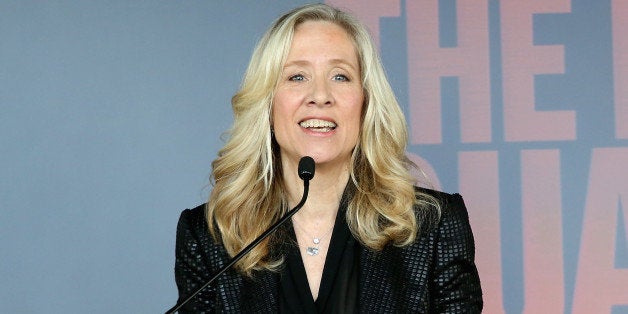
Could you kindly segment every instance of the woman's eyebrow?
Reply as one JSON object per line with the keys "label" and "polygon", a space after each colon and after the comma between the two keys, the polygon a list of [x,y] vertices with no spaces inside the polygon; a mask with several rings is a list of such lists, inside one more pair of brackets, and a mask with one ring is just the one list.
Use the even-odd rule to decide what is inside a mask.
{"label": "woman's eyebrow", "polygon": [[[329,60],[329,63],[333,65],[345,65],[349,67],[354,70],[357,70],[355,66],[350,62],[344,59],[340,58],[337,58]],[[285,68],[292,66],[306,66],[310,64],[311,64],[311,62],[306,60],[293,60],[288,62],[284,65],[284,69]]]}

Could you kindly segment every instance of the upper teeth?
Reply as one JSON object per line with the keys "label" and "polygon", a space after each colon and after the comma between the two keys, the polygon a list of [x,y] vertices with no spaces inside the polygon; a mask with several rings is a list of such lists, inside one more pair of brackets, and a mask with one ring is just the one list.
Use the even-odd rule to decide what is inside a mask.
{"label": "upper teeth", "polygon": [[336,124],[332,122],[324,120],[316,119],[308,119],[310,120],[306,120],[299,123],[301,127],[308,128],[335,128]]}

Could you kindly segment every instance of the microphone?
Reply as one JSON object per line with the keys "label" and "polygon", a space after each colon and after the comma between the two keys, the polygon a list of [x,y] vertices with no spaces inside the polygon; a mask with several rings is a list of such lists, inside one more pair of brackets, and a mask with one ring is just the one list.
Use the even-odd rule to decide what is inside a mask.
{"label": "microphone", "polygon": [[305,156],[300,159],[298,167],[298,172],[299,176],[302,180],[307,181],[311,180],[314,176],[315,168],[315,163],[312,157],[308,156]]}
{"label": "microphone", "polygon": [[179,302],[164,314],[171,314],[177,312],[182,306],[186,304],[199,293],[213,282],[222,274],[229,269],[250,251],[288,220],[303,206],[307,198],[309,190],[309,181],[314,177],[315,169],[315,163],[312,157],[308,156],[305,156],[300,159],[298,167],[298,175],[304,182],[304,190],[303,195],[299,203],[292,209],[288,212],[278,221],[265,231],[236,255],[224,266],[208,281],[183,301],[179,303]]}

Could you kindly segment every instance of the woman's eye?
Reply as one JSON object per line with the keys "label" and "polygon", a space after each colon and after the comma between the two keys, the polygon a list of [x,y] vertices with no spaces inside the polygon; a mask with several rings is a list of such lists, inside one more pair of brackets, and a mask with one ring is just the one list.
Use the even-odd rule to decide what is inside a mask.
{"label": "woman's eye", "polygon": [[333,77],[333,80],[340,81],[349,81],[349,78],[346,76],[342,74],[338,74]]}
{"label": "woman's eye", "polygon": [[292,81],[301,81],[305,80],[305,77],[301,74],[295,74],[297,75],[293,75],[289,77],[289,80]]}

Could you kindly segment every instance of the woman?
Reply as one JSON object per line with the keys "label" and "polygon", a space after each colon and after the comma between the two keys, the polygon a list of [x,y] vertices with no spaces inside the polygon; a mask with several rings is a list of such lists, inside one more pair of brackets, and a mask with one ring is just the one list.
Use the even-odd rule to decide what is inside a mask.
{"label": "woman", "polygon": [[304,156],[312,156],[316,163],[316,176],[311,180],[308,200],[291,222],[245,256],[234,269],[226,273],[183,308],[190,312],[301,313],[463,312],[470,313],[480,312],[482,307],[481,287],[474,261],[474,245],[466,211],[461,196],[415,188],[409,171],[413,165],[405,155],[407,136],[405,120],[388,83],[375,48],[364,26],[348,14],[323,4],[299,7],[279,18],[268,31],[255,49],[240,90],[233,98],[234,122],[229,138],[212,165],[214,186],[207,204],[182,213],[178,226],[175,274],[181,300],[203,285],[219,268],[284,214],[300,200],[303,187],[297,173],[298,160]]}

